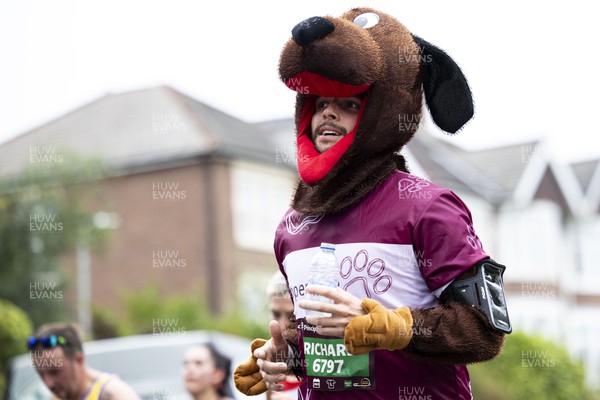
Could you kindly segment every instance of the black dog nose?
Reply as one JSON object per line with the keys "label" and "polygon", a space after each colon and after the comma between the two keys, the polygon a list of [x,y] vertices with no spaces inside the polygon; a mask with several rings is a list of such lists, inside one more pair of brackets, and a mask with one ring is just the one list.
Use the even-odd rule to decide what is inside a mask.
{"label": "black dog nose", "polygon": [[332,22],[322,17],[311,17],[297,24],[292,30],[292,37],[297,44],[301,46],[305,46],[320,38],[324,37],[334,31],[334,26]]}

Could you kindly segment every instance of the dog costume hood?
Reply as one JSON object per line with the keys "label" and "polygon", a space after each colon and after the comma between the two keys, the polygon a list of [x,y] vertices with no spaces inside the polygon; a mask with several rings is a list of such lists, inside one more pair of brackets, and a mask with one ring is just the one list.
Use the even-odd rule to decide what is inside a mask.
{"label": "dog costume hood", "polygon": [[[414,135],[421,120],[423,97],[436,126],[449,133],[456,133],[473,115],[473,101],[466,79],[454,61],[443,51],[411,33],[393,17],[369,8],[355,8],[336,18],[328,16],[308,18],[294,27],[291,38],[282,51],[279,66],[280,77],[287,86],[297,92],[295,114],[298,171],[301,179],[295,193],[292,206],[296,211],[310,215],[339,212],[355,204],[397,169],[407,171],[405,160],[398,152]],[[318,154],[311,139],[311,119],[315,111],[314,96],[347,97],[364,94],[355,128],[328,150]]]}

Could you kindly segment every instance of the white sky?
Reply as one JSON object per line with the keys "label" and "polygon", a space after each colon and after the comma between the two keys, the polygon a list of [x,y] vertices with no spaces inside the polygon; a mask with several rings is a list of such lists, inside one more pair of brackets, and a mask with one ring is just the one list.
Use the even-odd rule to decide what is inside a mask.
{"label": "white sky", "polygon": [[294,94],[278,81],[277,68],[279,54],[294,25],[307,17],[328,14],[336,16],[354,6],[369,6],[394,15],[414,33],[447,51],[461,66],[471,85],[476,103],[476,118],[451,141],[471,149],[545,138],[553,159],[562,162],[600,157],[599,127],[592,122],[599,104],[595,95],[600,92],[600,62],[597,43],[600,33],[594,2],[581,0],[561,1],[513,1],[491,2],[454,0],[430,1],[313,1],[281,2],[271,1],[112,0],[96,1],[74,0],[22,0],[0,2],[0,143],[107,94],[167,84],[182,92],[249,122],[292,116]]}

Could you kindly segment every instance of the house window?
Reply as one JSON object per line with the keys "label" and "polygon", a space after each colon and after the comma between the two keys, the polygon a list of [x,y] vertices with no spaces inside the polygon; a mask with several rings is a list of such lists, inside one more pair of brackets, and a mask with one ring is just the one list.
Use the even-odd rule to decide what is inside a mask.
{"label": "house window", "polygon": [[540,285],[557,285],[561,270],[572,267],[568,258],[569,250],[569,244],[565,237],[561,220],[561,209],[554,203],[542,200],[536,200],[525,209],[505,209],[500,216],[500,228],[501,235],[498,240],[502,255],[497,257],[508,266],[506,279],[521,282],[533,282]]}
{"label": "house window", "polygon": [[246,249],[272,252],[275,231],[278,224],[290,204],[294,180],[294,175],[290,171],[262,166],[257,164],[239,162],[232,166],[232,207],[234,239],[237,245]]}

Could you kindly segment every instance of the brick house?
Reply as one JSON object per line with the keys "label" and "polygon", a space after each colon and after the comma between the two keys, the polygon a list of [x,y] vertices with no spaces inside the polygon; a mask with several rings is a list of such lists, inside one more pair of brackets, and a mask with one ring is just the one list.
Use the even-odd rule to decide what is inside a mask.
{"label": "brick house", "polygon": [[[161,295],[184,294],[203,297],[211,310],[216,313],[237,305],[237,292],[258,292],[257,285],[276,269],[276,263],[271,255],[272,233],[289,200],[295,172],[286,162],[277,161],[275,140],[256,128],[166,87],[156,88],[105,96],[0,146],[0,174],[5,179],[16,175],[37,158],[39,165],[45,152],[47,162],[67,162],[70,152],[102,159],[112,172],[100,183],[99,197],[91,200],[88,207],[102,224],[113,226],[105,253],[80,257],[79,262],[90,275],[89,294],[91,303],[119,311],[123,291],[140,289],[150,282],[158,283]],[[68,257],[69,273],[75,281],[77,257]],[[87,290],[67,295],[79,304]],[[248,285],[243,283],[244,275],[250,277]]]}

